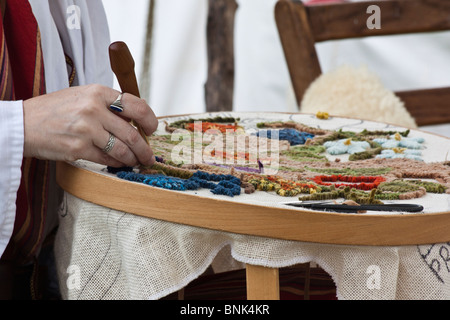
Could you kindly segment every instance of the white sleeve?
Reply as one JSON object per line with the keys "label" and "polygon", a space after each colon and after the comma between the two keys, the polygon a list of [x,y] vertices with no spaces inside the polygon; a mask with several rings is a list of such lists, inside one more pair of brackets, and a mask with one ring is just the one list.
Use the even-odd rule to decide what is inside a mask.
{"label": "white sleeve", "polygon": [[46,92],[49,93],[63,89],[69,86],[65,53],[69,56],[75,65],[76,72],[73,85],[82,85],[96,83],[111,87],[114,85],[114,79],[109,60],[108,49],[110,42],[110,37],[107,18],[101,0],[28,0],[31,6],[41,32],[41,36],[46,83]]}
{"label": "white sleeve", "polygon": [[0,101],[0,165],[0,237],[0,256],[4,253],[13,231],[16,212],[16,200],[21,178],[21,168],[23,156],[24,135],[23,112],[23,101]]}

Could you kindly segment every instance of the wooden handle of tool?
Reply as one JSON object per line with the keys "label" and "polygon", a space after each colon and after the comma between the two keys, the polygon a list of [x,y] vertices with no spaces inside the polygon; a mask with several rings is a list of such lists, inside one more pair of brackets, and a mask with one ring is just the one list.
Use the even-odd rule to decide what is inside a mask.
{"label": "wooden handle of tool", "polygon": [[[135,63],[130,51],[128,47],[124,42],[119,41],[113,43],[109,46],[109,50],[110,60],[112,70],[116,76],[122,91],[122,93],[129,93],[138,97],[140,97],[139,89],[137,80],[135,72]],[[137,123],[133,121],[133,125],[135,125],[141,135],[147,143],[149,143],[148,139],[144,131]]]}
{"label": "wooden handle of tool", "polygon": [[109,48],[110,61],[112,70],[116,76],[122,91],[140,97],[140,95],[137,80],[135,73],[135,63],[130,51],[127,45],[123,42],[118,41],[111,44]]}

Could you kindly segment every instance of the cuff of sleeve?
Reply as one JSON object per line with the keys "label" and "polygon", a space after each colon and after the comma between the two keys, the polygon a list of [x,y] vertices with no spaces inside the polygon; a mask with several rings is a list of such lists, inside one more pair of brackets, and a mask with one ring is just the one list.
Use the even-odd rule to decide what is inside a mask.
{"label": "cuff of sleeve", "polygon": [[0,169],[0,200],[3,204],[0,209],[0,257],[8,244],[13,231],[16,213],[16,204],[17,192],[19,188],[21,179],[21,168],[23,156],[24,140],[23,105],[23,101],[0,101],[0,145],[2,149],[0,153],[0,162],[2,166]]}

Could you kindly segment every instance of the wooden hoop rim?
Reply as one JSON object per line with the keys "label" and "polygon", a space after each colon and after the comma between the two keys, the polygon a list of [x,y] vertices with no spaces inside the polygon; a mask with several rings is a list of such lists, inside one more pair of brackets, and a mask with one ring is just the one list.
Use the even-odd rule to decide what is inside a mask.
{"label": "wooden hoop rim", "polygon": [[158,188],[115,178],[75,166],[65,162],[58,162],[56,179],[59,185],[67,192],[83,200],[112,209],[140,216],[186,225],[233,233],[289,240],[327,244],[374,246],[393,246],[431,244],[449,242],[450,236],[448,229],[450,222],[450,212],[427,214],[385,215],[344,214],[307,211],[296,209],[284,209],[240,203],[212,198],[201,197],[181,192]]}

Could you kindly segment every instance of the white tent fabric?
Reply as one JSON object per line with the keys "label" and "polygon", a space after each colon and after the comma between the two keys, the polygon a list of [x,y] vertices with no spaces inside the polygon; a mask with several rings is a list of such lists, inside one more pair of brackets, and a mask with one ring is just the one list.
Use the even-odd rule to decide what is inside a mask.
{"label": "white tent fabric", "polygon": [[[156,0],[150,84],[148,101],[158,116],[205,112],[204,88],[207,72],[206,43],[206,22],[208,1],[195,0]],[[274,6],[277,0],[238,0],[235,30],[235,74],[234,111],[296,111],[296,105],[274,18]],[[334,41],[318,44],[319,58],[324,72],[330,71],[343,64],[358,66],[365,65],[373,72],[378,74],[384,85],[391,90],[398,90],[428,87],[450,86],[450,62],[450,32],[432,34],[400,36],[354,40]],[[131,4],[122,0],[103,0],[110,26],[112,41],[119,40],[127,42],[136,60],[136,71],[138,76],[142,70],[147,13],[150,0],[136,0]],[[450,137],[449,127],[437,128],[438,132]]]}

